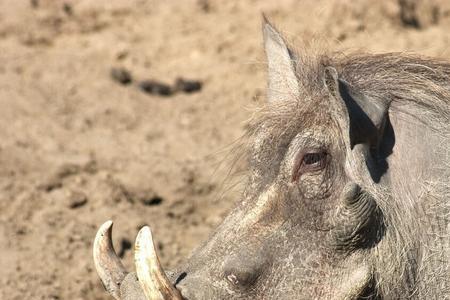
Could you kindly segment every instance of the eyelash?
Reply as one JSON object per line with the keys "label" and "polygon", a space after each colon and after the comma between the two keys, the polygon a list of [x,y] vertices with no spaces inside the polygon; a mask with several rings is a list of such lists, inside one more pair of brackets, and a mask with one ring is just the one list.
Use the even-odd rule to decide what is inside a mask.
{"label": "eyelash", "polygon": [[298,155],[294,166],[294,170],[292,178],[293,182],[298,180],[304,173],[312,172],[322,170],[327,164],[329,156],[325,151],[319,151],[315,152],[303,152]]}

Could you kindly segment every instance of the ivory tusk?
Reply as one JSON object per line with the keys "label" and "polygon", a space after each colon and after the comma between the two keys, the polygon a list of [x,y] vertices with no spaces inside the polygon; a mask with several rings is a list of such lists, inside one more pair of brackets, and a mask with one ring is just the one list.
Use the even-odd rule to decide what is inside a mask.
{"label": "ivory tusk", "polygon": [[182,300],[182,297],[179,291],[175,288],[167,277],[163,269],[162,268],[154,246],[151,230],[148,226],[144,226],[138,233],[135,244],[135,262],[138,279],[148,300]]}
{"label": "ivory tusk", "polygon": [[115,299],[120,300],[120,285],[125,277],[127,272],[116,253],[112,243],[112,231],[113,221],[106,221],[99,229],[96,235],[93,247],[93,255],[95,267],[104,287]]}

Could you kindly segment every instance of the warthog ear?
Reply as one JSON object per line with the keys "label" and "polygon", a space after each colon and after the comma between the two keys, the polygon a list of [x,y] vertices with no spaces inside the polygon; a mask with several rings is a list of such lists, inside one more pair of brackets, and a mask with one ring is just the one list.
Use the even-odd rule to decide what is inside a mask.
{"label": "warthog ear", "polygon": [[283,100],[298,96],[299,92],[298,81],[295,72],[296,59],[294,53],[288,46],[281,34],[271,25],[267,19],[263,16],[263,26],[264,46],[267,60],[268,70],[268,101]]}
{"label": "warthog ear", "polygon": [[339,119],[344,120],[347,124],[342,124],[349,133],[349,139],[350,147],[353,148],[356,144],[367,143],[374,147],[378,147],[379,142],[385,127],[388,107],[388,103],[382,103],[373,99],[369,96],[364,94],[339,77],[335,68],[328,66],[325,70],[325,83],[330,93],[341,103],[336,103],[337,109],[335,112],[340,113]]}
{"label": "warthog ear", "polygon": [[[395,136],[391,125],[389,121],[388,111],[390,102],[381,100],[373,96],[365,94],[339,77],[335,68],[331,67],[326,67],[324,74],[324,82],[331,95],[330,99],[331,111],[335,115],[341,129],[344,134],[344,141],[350,152],[352,169],[358,169],[361,171],[365,168],[359,168],[365,166],[368,171],[363,173],[369,174],[374,182],[378,182],[383,174],[386,172],[388,167],[386,159],[392,152],[392,148],[395,142]],[[359,155],[351,155],[354,149]]]}

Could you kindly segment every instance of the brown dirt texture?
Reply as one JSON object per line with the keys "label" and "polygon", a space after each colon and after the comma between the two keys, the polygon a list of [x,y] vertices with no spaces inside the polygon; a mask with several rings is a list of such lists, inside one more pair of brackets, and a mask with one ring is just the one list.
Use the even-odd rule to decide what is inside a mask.
{"label": "brown dirt texture", "polygon": [[[114,239],[116,249],[129,269],[134,269],[132,245],[137,232],[145,224],[151,224],[163,265],[169,269],[187,258],[192,249],[205,239],[239,198],[240,181],[230,175],[230,166],[235,165],[235,174],[246,170],[246,163],[233,158],[232,150],[243,134],[254,109],[264,103],[265,68],[261,34],[261,16],[264,12],[286,35],[299,51],[311,44],[349,53],[356,51],[384,52],[406,51],[450,59],[450,8],[446,1],[414,1],[412,8],[406,1],[339,0],[215,1],[205,0],[65,0],[1,0],[0,9],[0,299],[111,299],[103,289],[94,268],[92,257],[92,243],[97,229],[107,219],[115,220]],[[181,91],[168,95],[143,92],[141,81],[151,80],[171,85],[180,77],[202,82],[201,90],[188,93]],[[112,68],[122,68],[130,72],[132,82],[124,85],[111,78]],[[125,76],[116,70],[115,77]]]}

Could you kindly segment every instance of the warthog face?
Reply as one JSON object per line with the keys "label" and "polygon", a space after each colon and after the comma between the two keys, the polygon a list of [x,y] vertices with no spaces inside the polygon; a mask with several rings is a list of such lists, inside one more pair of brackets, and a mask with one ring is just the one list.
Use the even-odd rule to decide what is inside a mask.
{"label": "warthog face", "polygon": [[[417,253],[410,224],[402,232],[398,208],[402,205],[392,196],[405,178],[395,173],[398,157],[393,155],[395,142],[402,146],[404,127],[389,110],[394,98],[386,94],[375,96],[364,76],[383,77],[380,69],[369,70],[378,59],[386,67],[393,56],[373,58],[364,65],[355,60],[333,60],[324,56],[300,55],[291,50],[275,28],[266,21],[263,25],[264,43],[268,66],[268,96],[267,107],[252,125],[249,133],[252,147],[249,151],[251,169],[246,189],[237,207],[232,211],[207,242],[194,253],[186,265],[181,267],[168,279],[162,270],[152,244],[150,231],[146,228],[141,231],[137,239],[136,260],[138,282],[134,274],[127,274],[114,254],[110,241],[111,223],[106,223],[99,232],[94,251],[97,269],[104,284],[116,299],[374,299],[389,291],[392,298],[404,298],[406,292],[419,289],[410,273],[418,266],[408,267],[407,259]],[[410,189],[410,199],[414,199],[414,189]],[[389,214],[389,205],[395,210],[395,214]],[[404,224],[414,222],[405,218]]]}

